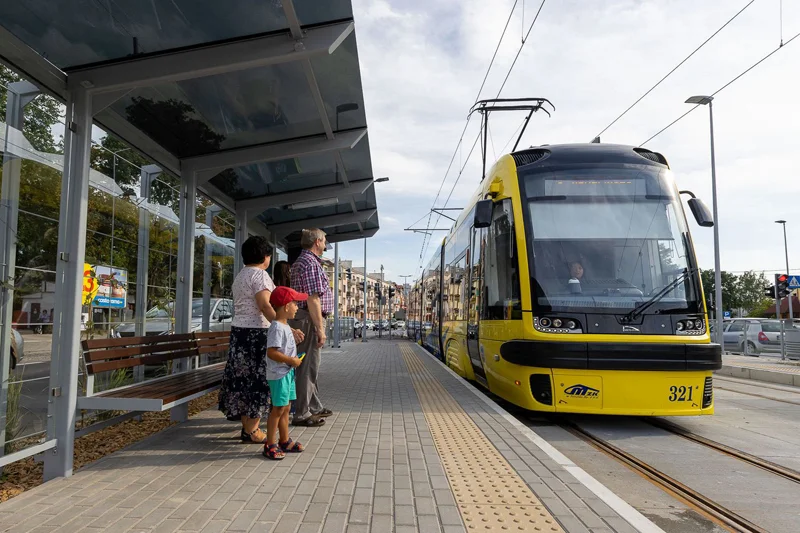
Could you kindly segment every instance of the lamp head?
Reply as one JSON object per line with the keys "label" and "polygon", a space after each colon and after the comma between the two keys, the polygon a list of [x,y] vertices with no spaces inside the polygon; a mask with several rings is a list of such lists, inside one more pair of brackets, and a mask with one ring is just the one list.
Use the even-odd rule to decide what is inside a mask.
{"label": "lamp head", "polygon": [[713,99],[713,96],[697,95],[698,96],[693,96],[687,99],[685,103],[691,104],[706,105],[711,103]]}

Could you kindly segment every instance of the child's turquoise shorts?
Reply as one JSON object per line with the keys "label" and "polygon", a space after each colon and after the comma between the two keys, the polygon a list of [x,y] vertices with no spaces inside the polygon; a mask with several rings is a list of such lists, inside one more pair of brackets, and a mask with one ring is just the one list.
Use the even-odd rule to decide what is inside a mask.
{"label": "child's turquoise shorts", "polygon": [[272,405],[276,407],[288,406],[290,401],[296,400],[295,375],[293,367],[285,376],[278,380],[267,380],[269,385]]}

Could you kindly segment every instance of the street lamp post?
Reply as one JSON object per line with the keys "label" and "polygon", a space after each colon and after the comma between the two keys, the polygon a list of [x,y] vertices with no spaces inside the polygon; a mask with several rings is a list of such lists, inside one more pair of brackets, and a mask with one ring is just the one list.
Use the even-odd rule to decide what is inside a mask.
{"label": "street lamp post", "polygon": [[[362,327],[362,343],[367,342],[366,337],[366,326],[368,303],[368,286],[367,279],[368,281],[367,270],[367,239],[365,236],[364,241],[364,280],[363,284],[364,300]],[[374,183],[380,183],[389,181],[389,177],[382,177],[374,180]],[[337,115],[337,130],[338,128],[338,113]],[[337,107],[337,114],[339,110]],[[342,111],[346,111],[344,108]]]}
{"label": "street lamp post", "polygon": [[[778,220],[774,222],[783,225],[784,244],[785,252],[785,259],[786,271],[787,277],[790,273],[789,270],[788,249],[786,231],[786,220]],[[792,293],[790,292],[788,296],[788,304],[789,312],[790,326],[793,319],[793,310]],[[776,316],[780,313],[776,310]]]}
{"label": "street lamp post", "polygon": [[715,267],[715,316],[716,320],[715,335],[715,341],[722,345],[723,313],[722,286],[721,277],[720,254],[719,227],[718,206],[716,180],[715,157],[712,96],[704,96],[703,95],[690,97],[685,103],[700,105],[707,105],[709,110],[710,132],[710,141],[712,184],[712,206],[714,222],[714,245]]}

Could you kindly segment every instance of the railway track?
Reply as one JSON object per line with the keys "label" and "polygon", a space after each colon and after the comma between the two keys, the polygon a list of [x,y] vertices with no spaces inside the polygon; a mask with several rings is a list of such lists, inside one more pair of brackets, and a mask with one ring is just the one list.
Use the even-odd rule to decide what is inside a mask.
{"label": "railway track", "polygon": [[726,445],[699,435],[671,422],[661,419],[656,419],[642,418],[644,422],[689,440],[720,452],[767,471],[771,473],[785,478],[796,483],[800,484],[800,473],[794,470]]}
{"label": "railway track", "polygon": [[751,522],[744,517],[720,504],[712,499],[694,490],[644,461],[583,429],[573,422],[558,422],[561,427],[644,476],[658,486],[697,509],[730,530],[739,533],[767,533],[767,530]]}

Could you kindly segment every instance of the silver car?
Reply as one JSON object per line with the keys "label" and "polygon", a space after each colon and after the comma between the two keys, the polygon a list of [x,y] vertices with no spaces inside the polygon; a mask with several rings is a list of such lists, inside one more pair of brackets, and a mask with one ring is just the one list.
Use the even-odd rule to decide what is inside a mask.
{"label": "silver car", "polygon": [[[145,316],[146,329],[145,336],[171,334],[174,330],[172,302],[167,308],[157,306],[150,309]],[[210,331],[229,331],[233,313],[233,301],[228,299],[211,298]],[[194,298],[192,302],[191,331],[201,331],[203,318],[203,303],[202,298]],[[135,322],[125,322],[114,328],[112,335],[116,337],[129,337],[135,335]]]}
{"label": "silver car", "polygon": [[10,358],[9,364],[11,370],[15,369],[17,365],[21,363],[24,355],[24,339],[20,333],[16,329],[12,329],[11,335]]}
{"label": "silver car", "polygon": [[[780,353],[780,320],[772,319],[754,319],[744,318],[742,319],[735,319],[726,325],[723,335],[725,350],[733,352],[744,353],[746,348],[748,354],[757,355],[763,353]],[[747,337],[745,342],[745,329]]]}

